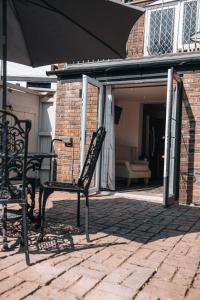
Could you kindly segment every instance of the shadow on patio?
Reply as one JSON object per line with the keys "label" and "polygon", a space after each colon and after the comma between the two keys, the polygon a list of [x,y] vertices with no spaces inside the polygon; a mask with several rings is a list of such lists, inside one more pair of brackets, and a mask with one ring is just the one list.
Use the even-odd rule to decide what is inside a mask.
{"label": "shadow on patio", "polygon": [[185,233],[200,232],[200,225],[198,222],[200,218],[200,211],[198,207],[174,206],[165,210],[159,203],[128,199],[124,198],[104,197],[91,197],[90,204],[90,231],[91,243],[87,243],[85,239],[84,228],[84,200],[81,201],[81,228],[76,228],[76,200],[65,200],[66,194],[59,193],[59,199],[63,200],[56,200],[52,196],[47,204],[46,221],[46,234],[43,242],[37,245],[35,243],[36,238],[34,230],[32,233],[32,253],[49,252],[63,252],[80,251],[86,249],[114,246],[124,248],[133,241],[136,248],[144,244],[148,243],[149,247],[153,242],[154,246],[157,240],[159,243],[160,250],[166,250],[169,246],[168,241],[171,243],[173,237],[175,238],[184,235]]}

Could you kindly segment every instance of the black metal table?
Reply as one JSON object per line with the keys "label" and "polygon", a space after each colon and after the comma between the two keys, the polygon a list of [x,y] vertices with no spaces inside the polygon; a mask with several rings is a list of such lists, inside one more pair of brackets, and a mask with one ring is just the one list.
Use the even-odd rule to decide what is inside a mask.
{"label": "black metal table", "polygon": [[[50,159],[55,158],[58,156],[54,153],[33,152],[29,152],[27,156],[28,160],[27,161],[27,173],[32,171],[34,172],[38,172],[41,170],[42,164],[44,159]],[[28,209],[28,215],[31,221],[35,222],[35,219],[33,215],[33,213],[35,206],[35,199],[36,187],[37,183],[40,179],[39,180],[39,176],[27,176],[28,190],[28,194],[30,194],[31,202]],[[14,212],[10,212],[9,214],[8,212],[8,219],[15,219],[15,214]],[[20,174],[13,180],[20,180],[21,177]],[[0,157],[4,156],[1,152]]]}
{"label": "black metal table", "polygon": [[[30,171],[37,172],[35,171],[39,172],[41,170],[42,164],[44,159],[51,159],[56,157],[58,156],[54,153],[50,153],[34,152],[29,152],[27,158],[28,156],[27,165],[27,173]],[[31,203],[29,212],[29,216],[32,221],[34,221],[33,213],[35,206],[35,196],[37,181],[40,181],[39,176],[28,176],[27,174],[27,180],[31,187],[31,189],[28,189],[31,199]],[[51,160],[50,163],[51,165]]]}

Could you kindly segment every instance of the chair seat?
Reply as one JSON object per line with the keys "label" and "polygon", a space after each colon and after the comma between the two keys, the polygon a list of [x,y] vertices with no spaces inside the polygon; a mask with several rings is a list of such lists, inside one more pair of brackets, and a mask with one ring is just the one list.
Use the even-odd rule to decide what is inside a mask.
{"label": "chair seat", "polygon": [[42,188],[55,190],[60,191],[77,192],[84,192],[84,189],[82,188],[77,184],[76,184],[69,182],[61,182],[54,181],[50,182],[46,182],[41,185]]}

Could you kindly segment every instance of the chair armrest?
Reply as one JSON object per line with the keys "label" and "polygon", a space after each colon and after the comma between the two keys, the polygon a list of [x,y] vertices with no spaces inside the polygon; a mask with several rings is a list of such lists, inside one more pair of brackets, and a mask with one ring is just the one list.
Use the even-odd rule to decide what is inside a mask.
{"label": "chair armrest", "polygon": [[116,169],[118,167],[122,168],[123,167],[127,169],[130,174],[131,170],[131,166],[129,161],[125,160],[117,160],[116,163]]}

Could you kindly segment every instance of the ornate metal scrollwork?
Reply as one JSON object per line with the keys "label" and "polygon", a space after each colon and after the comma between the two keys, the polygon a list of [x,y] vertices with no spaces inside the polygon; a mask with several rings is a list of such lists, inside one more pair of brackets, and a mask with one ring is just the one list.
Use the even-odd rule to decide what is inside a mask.
{"label": "ornate metal scrollwork", "polygon": [[[27,158],[28,142],[28,134],[31,128],[31,122],[27,120],[20,120],[13,114],[0,109],[0,186],[1,196],[7,195],[7,198],[18,199],[22,197],[25,191],[26,171]],[[15,180],[19,180],[21,184],[17,185]]]}

